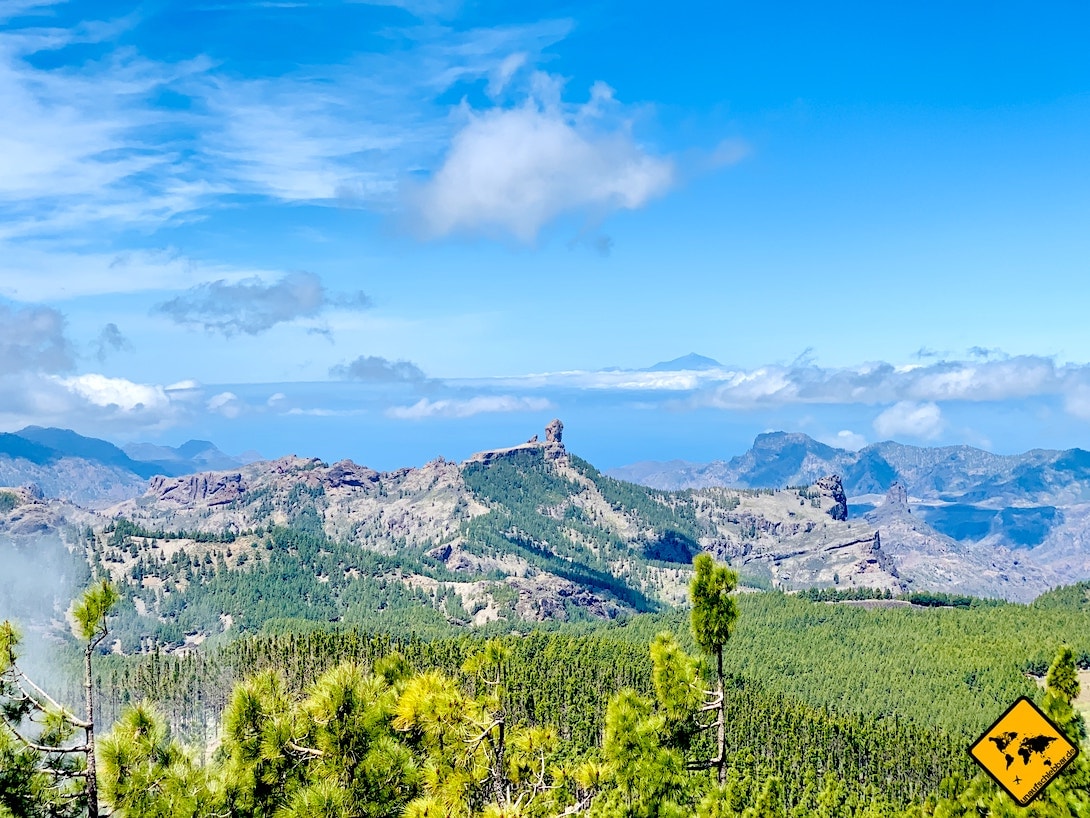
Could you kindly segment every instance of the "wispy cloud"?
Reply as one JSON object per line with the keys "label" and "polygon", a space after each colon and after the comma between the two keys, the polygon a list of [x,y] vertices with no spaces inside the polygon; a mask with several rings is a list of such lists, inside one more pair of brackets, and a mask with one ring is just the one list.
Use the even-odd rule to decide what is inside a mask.
{"label": "wispy cloud", "polygon": [[257,278],[234,283],[218,281],[200,285],[158,306],[157,310],[180,324],[197,327],[229,337],[241,333],[257,335],[279,324],[318,316],[329,308],[357,310],[369,307],[370,301],[363,292],[348,294],[334,293],[327,290],[317,275],[307,272],[294,272],[268,284]]}
{"label": "wispy cloud", "polygon": [[[466,232],[531,239],[552,219],[574,212],[594,222],[613,211],[641,207],[670,188],[675,176],[673,160],[647,149],[633,136],[634,109],[618,103],[605,83],[595,83],[586,102],[565,102],[560,80],[538,71],[548,49],[572,31],[570,19],[465,30],[438,23],[457,6],[448,0],[385,0],[419,18],[387,32],[390,44],[337,64],[312,64],[278,76],[238,76],[205,56],[179,61],[155,60],[120,42],[142,23],[138,17],[63,26],[50,17],[52,3],[12,0],[0,8],[0,106],[15,127],[0,129],[0,296],[31,303],[107,293],[198,288],[163,304],[173,319],[226,334],[257,332],[293,316],[287,308],[240,310],[241,281],[253,276],[269,282],[270,273],[196,262],[168,250],[122,249],[124,231],[135,229],[151,235],[165,226],[201,219],[247,195],[278,202],[361,207],[410,219],[427,238]],[[472,110],[457,99],[484,88],[486,105]],[[220,310],[210,298],[223,295],[234,305]],[[607,254],[612,240],[602,236],[594,246]],[[295,316],[313,317],[305,299]]]}
{"label": "wispy cloud", "polygon": [[272,271],[205,263],[170,250],[155,251],[137,250],[107,253],[52,249],[36,245],[21,244],[5,248],[0,240],[0,246],[5,252],[0,258],[0,296],[23,302],[56,301],[94,295],[178,290],[216,281],[234,283],[250,278],[271,279],[278,274]]}
{"label": "wispy cloud", "polygon": [[179,114],[155,105],[158,92],[210,67],[205,59],[169,65],[147,60],[130,51],[115,50],[100,59],[75,66],[44,68],[32,57],[78,44],[109,44],[128,24],[91,22],[69,28],[43,27],[31,21],[0,31],[0,105],[14,126],[0,130],[0,240],[32,235],[58,235],[105,223],[130,226],[156,224],[198,208],[214,192],[182,158],[175,127]]}
{"label": "wispy cloud", "polygon": [[463,418],[484,413],[499,413],[541,411],[553,408],[553,404],[545,398],[525,397],[506,395],[489,395],[463,399],[446,399],[434,400],[422,399],[410,406],[394,407],[387,410],[386,414],[392,418],[416,420],[436,417],[447,418]]}
{"label": "wispy cloud", "polygon": [[234,192],[264,195],[281,201],[360,206],[391,213],[401,204],[400,185],[409,174],[432,167],[442,155],[457,124],[448,117],[449,105],[438,100],[455,85],[494,78],[516,53],[529,63],[539,58],[542,50],[565,36],[572,26],[568,21],[544,21],[537,24],[458,31],[439,25],[418,26],[392,33],[389,52],[362,55],[345,65],[313,66],[288,76],[242,79],[213,75],[188,89],[210,113],[199,140],[200,153]]}

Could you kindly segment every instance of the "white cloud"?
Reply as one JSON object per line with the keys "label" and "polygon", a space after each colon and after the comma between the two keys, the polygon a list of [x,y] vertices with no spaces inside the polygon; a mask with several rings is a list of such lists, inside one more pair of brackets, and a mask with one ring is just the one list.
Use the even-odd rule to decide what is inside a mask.
{"label": "white cloud", "polygon": [[15,428],[30,424],[76,428],[88,433],[118,434],[125,436],[148,430],[162,429],[185,421],[201,408],[201,392],[199,388],[181,390],[93,373],[65,376],[35,372],[0,375],[0,428]]}
{"label": "white cloud", "polygon": [[191,379],[187,379],[163,387],[166,392],[186,392],[199,389],[201,385],[198,381]]}
{"label": "white cloud", "polygon": [[[191,219],[239,194],[337,205],[350,202],[385,210],[396,205],[399,180],[407,173],[434,166],[455,129],[444,95],[455,83],[493,78],[507,84],[522,62],[533,64],[545,48],[566,36],[572,24],[564,20],[458,31],[438,24],[414,24],[384,33],[398,41],[397,48],[362,53],[347,64],[313,65],[277,77],[240,79],[205,58],[173,63],[153,60],[117,43],[136,16],[114,23],[86,22],[67,27],[42,27],[41,19],[19,16],[46,4],[13,0],[0,9],[0,20],[12,20],[0,33],[0,108],[17,127],[0,129],[0,243],[33,238],[70,241],[75,236],[101,241],[99,227],[155,229],[165,223]],[[94,44],[98,57],[78,63],[67,61],[73,44]],[[448,0],[399,3],[415,13],[436,13]],[[47,64],[35,58],[46,51],[63,55]],[[163,104],[164,97],[185,99],[186,105]],[[0,258],[10,253],[0,244]]]}
{"label": "white cloud", "polygon": [[534,411],[542,411],[552,408],[552,403],[545,398],[522,397],[502,395],[498,396],[478,396],[468,399],[446,399],[434,400],[422,399],[410,406],[394,407],[387,410],[386,414],[390,417],[401,419],[421,419],[434,417],[455,418],[462,418],[484,413],[500,413]]}
{"label": "white cloud", "polygon": [[601,83],[594,85],[589,102],[579,106],[564,106],[552,81],[540,74],[534,94],[518,107],[467,113],[469,121],[455,137],[443,166],[413,197],[423,234],[433,238],[460,232],[512,235],[523,241],[532,241],[543,226],[561,214],[574,211],[600,216],[619,209],[638,209],[673,186],[675,172],[673,161],[647,152],[634,141],[625,123],[608,123],[605,112],[614,108],[611,89]]}
{"label": "white cloud", "polygon": [[456,31],[442,26],[425,26],[397,32],[412,44],[410,48],[365,55],[346,65],[316,66],[277,78],[240,80],[216,75],[186,88],[208,108],[210,118],[201,131],[199,146],[202,157],[216,168],[216,177],[227,181],[233,191],[266,196],[283,201],[359,205],[388,212],[396,208],[404,174],[433,166],[449,141],[455,123],[449,118],[449,106],[437,100],[457,83],[488,79],[499,92],[522,64],[537,61],[543,49],[566,36],[572,24],[562,20],[525,25]]}
{"label": "white cloud", "polygon": [[920,403],[901,401],[882,412],[875,418],[873,425],[878,435],[885,439],[891,439],[903,435],[928,440],[937,438],[941,433],[944,426],[944,422],[940,408],[934,402]]}
{"label": "white cloud", "polygon": [[865,364],[857,367],[834,369],[815,366],[771,366],[733,373],[695,399],[697,403],[724,408],[746,408],[797,403],[818,404],[879,404],[903,401],[922,402],[949,401],[994,401],[1063,394],[1090,370],[1090,366],[1069,364],[1060,367],[1052,359],[1036,356],[1020,356],[998,361],[946,362],[902,367],[882,362]]}
{"label": "white cloud", "polygon": [[227,418],[232,419],[236,418],[243,413],[246,408],[246,404],[235,394],[229,391],[225,391],[217,394],[208,399],[206,406],[209,411],[219,414]]}
{"label": "white cloud", "polygon": [[113,378],[94,373],[69,377],[52,376],[54,381],[93,406],[118,410],[123,413],[157,412],[169,407],[170,400],[162,386],[140,384],[121,378]]}
{"label": "white cloud", "polygon": [[685,392],[695,390],[706,384],[720,382],[736,373],[725,370],[690,370],[645,372],[641,371],[621,370],[593,371],[572,370],[482,379],[468,379],[465,383],[495,386],[510,386],[518,388],[568,388],[594,390],[604,390]]}
{"label": "white cloud", "polygon": [[6,0],[0,7],[0,23],[24,15],[35,13],[44,13],[39,11],[61,3],[65,0]]}

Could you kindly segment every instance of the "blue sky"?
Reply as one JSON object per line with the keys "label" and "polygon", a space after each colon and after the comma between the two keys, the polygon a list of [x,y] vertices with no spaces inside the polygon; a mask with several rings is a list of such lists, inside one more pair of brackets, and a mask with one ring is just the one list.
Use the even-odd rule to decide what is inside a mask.
{"label": "blue sky", "polygon": [[[1086,445],[1090,426],[1090,353],[1085,319],[1090,269],[1090,65],[1085,58],[1090,11],[1083,3],[823,4],[478,3],[437,0],[370,2],[5,2],[0,10],[0,430],[55,424],[119,441],[211,438],[227,451],[350,457],[383,469],[520,441],[560,415],[572,448],[605,468],[647,458],[706,460],[742,452],[759,431],[788,428],[851,447],[889,438],[920,444],[970,443],[1003,452]],[[705,370],[638,371],[695,351],[721,364]]]}

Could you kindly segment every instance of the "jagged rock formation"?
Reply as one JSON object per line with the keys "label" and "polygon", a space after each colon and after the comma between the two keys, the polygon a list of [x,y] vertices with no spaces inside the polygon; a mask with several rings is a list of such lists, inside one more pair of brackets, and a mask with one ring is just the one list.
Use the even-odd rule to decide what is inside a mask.
{"label": "jagged rock formation", "polygon": [[886,494],[884,500],[883,505],[893,509],[903,509],[906,513],[910,513],[908,506],[908,493],[907,488],[902,482],[898,481],[891,485]]}
{"label": "jagged rock formation", "polygon": [[815,486],[822,494],[830,498],[833,504],[827,512],[833,519],[843,521],[848,519],[848,509],[847,498],[844,492],[840,475],[833,474],[822,478],[816,481]]}
{"label": "jagged rock formation", "polygon": [[202,502],[210,506],[224,505],[236,501],[245,493],[247,486],[240,473],[217,474],[207,473],[175,478],[156,476],[151,479],[145,496],[155,501],[183,504]]}
{"label": "jagged rock formation", "polygon": [[509,457],[520,452],[540,450],[547,460],[558,460],[566,456],[566,450],[562,441],[562,435],[564,426],[561,420],[555,418],[545,428],[545,443],[540,442],[536,434],[525,443],[509,447],[481,451],[470,456],[465,462],[488,464],[500,458]]}
{"label": "jagged rock formation", "polygon": [[564,425],[559,419],[554,419],[545,427],[546,439],[547,443],[561,444]]}

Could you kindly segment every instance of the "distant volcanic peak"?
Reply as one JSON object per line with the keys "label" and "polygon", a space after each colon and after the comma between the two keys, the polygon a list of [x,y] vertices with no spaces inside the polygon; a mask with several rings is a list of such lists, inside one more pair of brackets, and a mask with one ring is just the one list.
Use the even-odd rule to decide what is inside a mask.
{"label": "distant volcanic peak", "polygon": [[778,450],[788,445],[801,445],[818,448],[829,448],[804,433],[798,432],[772,431],[758,434],[754,440],[753,449]]}
{"label": "distant volcanic peak", "polygon": [[749,454],[762,457],[778,457],[788,455],[799,457],[813,455],[825,460],[831,460],[840,456],[851,456],[850,452],[830,446],[814,439],[805,433],[797,432],[774,431],[757,434]]}
{"label": "distant volcanic peak", "polygon": [[705,370],[722,368],[722,364],[711,358],[700,355],[694,352],[672,360],[657,363],[643,370],[650,372],[666,371]]}

